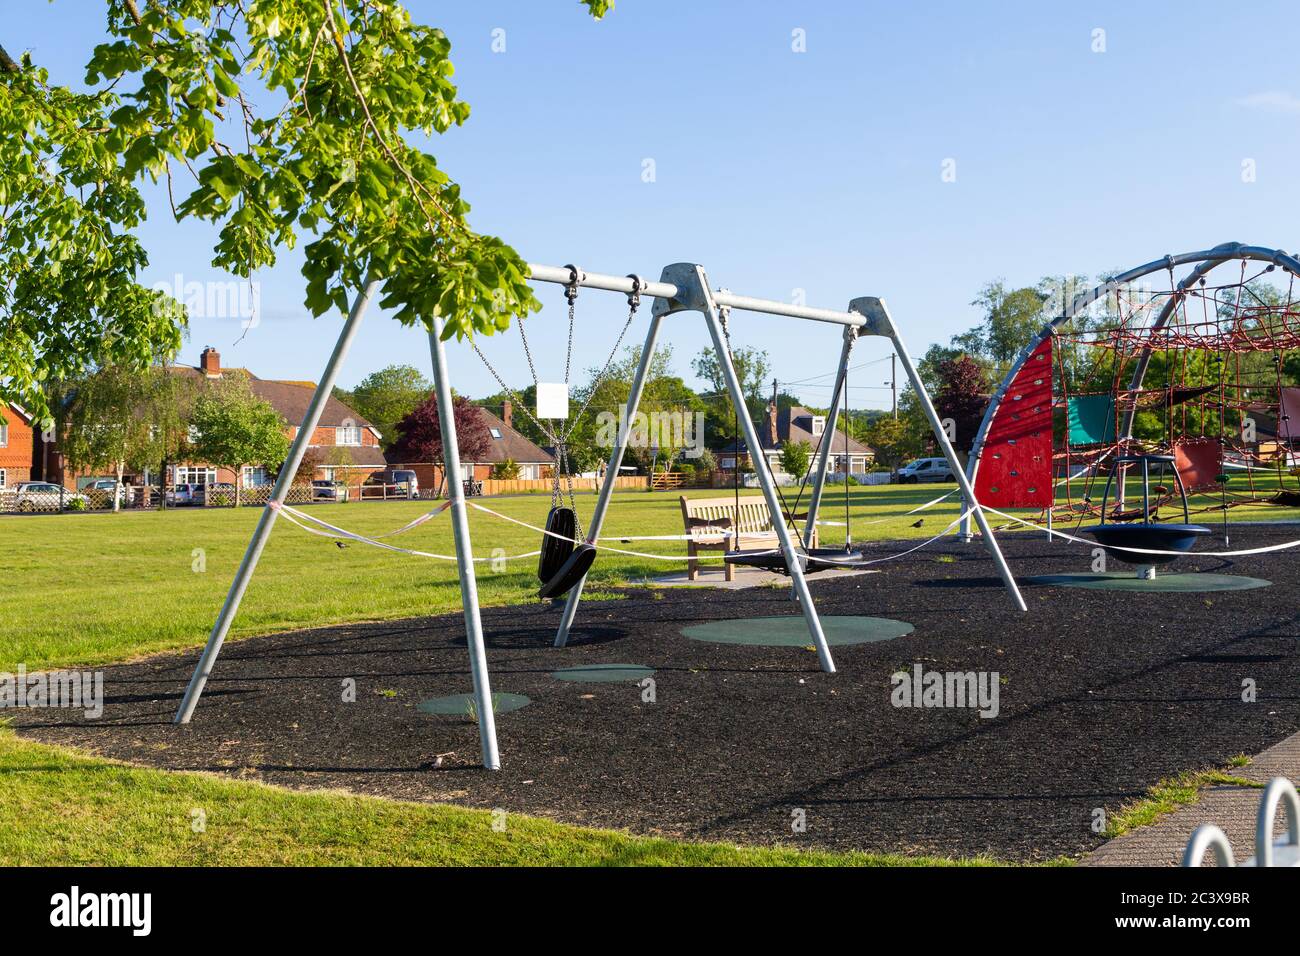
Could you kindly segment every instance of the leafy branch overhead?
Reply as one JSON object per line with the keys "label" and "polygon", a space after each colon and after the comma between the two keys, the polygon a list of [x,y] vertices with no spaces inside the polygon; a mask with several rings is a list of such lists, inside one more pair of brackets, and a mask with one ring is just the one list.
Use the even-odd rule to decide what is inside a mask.
{"label": "leafy branch overhead", "polygon": [[[0,399],[18,401],[48,419],[47,385],[111,363],[140,367],[178,350],[187,317],[178,302],[137,282],[148,256],[133,234],[147,211],[136,184],[143,178],[165,181],[175,216],[200,218],[217,227],[213,265],[244,277],[275,262],[278,250],[304,246],[305,302],[314,315],[345,308],[367,277],[383,280],[383,304],[408,326],[444,317],[448,336],[500,330],[539,307],[526,281],[526,264],[503,240],[473,232],[460,188],[417,143],[466,121],[470,112],[452,83],[451,43],[441,30],[414,23],[403,5],[382,0],[106,0],[108,39],[94,49],[86,70],[87,93],[50,85],[48,74],[26,55],[15,58],[0,45],[0,368]],[[614,6],[607,0],[583,0],[591,15],[599,19]]]}
{"label": "leafy branch overhead", "polygon": [[[110,5],[110,41],[97,48],[88,68],[87,82],[117,85],[123,103],[112,115],[110,146],[123,154],[127,174],[166,178],[173,196],[184,172],[191,191],[175,205],[177,215],[202,218],[219,226],[213,264],[241,276],[275,262],[278,249],[305,244],[306,304],[314,315],[344,309],[368,276],[384,280],[382,303],[408,326],[441,314],[451,334],[493,333],[540,307],[526,281],[526,264],[502,239],[473,232],[460,188],[414,140],[464,123],[470,113],[452,81],[451,43],[441,30],[414,23],[403,5],[372,0],[154,0],[139,7],[129,0]],[[602,16],[610,4],[589,0],[592,15]]]}

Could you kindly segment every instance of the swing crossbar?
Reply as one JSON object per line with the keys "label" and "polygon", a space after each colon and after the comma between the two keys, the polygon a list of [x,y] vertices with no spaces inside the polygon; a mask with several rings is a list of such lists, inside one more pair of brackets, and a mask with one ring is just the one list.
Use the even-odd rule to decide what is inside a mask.
{"label": "swing crossbar", "polygon": [[[734,294],[729,291],[713,290],[712,296],[717,305],[737,310],[776,315],[842,325],[860,329],[869,325],[868,319],[859,312],[824,309]],[[579,286],[630,295],[635,291],[633,277],[584,272],[580,271]],[[531,279],[563,285],[571,285],[573,276],[569,266],[560,267],[529,263],[528,267]],[[659,281],[641,281],[640,295],[669,300],[678,298],[683,292],[675,284]]]}

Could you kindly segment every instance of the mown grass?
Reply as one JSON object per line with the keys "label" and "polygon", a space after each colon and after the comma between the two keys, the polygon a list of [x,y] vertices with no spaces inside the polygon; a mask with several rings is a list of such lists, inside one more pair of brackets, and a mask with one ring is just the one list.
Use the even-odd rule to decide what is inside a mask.
{"label": "mown grass", "polygon": [[[1231,786],[1253,788],[1262,788],[1262,784],[1230,773],[1220,768],[1197,771],[1188,771],[1160,781],[1153,785],[1143,797],[1126,804],[1115,813],[1108,816],[1104,835],[1112,839],[1134,829],[1150,825],[1181,807],[1199,802],[1201,790],[1209,786]],[[1239,768],[1250,764],[1250,758],[1245,755],[1237,755],[1227,763],[1228,768]]]}
{"label": "mown grass", "polygon": [[[28,669],[104,663],[202,644],[222,602],[261,509],[182,509],[154,512],[0,518],[0,551],[5,566],[0,585],[0,672],[24,663]],[[445,613],[462,607],[455,563],[403,556],[354,543],[340,549],[327,539],[310,535],[282,519],[276,526],[232,630],[232,639],[318,625]],[[915,518],[894,517],[953,488],[857,488],[850,499],[859,539],[934,534],[958,514],[950,500],[928,512],[921,530],[910,527]],[[677,493],[628,492],[616,496],[605,530],[608,535],[682,533]],[[428,501],[311,506],[310,513],[345,528],[371,535],[390,531],[433,507]],[[536,558],[518,558],[497,566],[485,561],[478,564],[480,597],[484,606],[536,601]],[[538,548],[537,533],[472,509],[470,521],[477,556],[519,555]],[[678,570],[682,564],[604,553],[593,569],[587,593],[597,599],[612,586]],[[446,513],[393,541],[408,548],[443,554],[455,553]],[[543,524],[550,503],[547,496],[480,499],[488,507],[534,525]],[[614,547],[665,555],[685,555],[682,542],[611,542]],[[579,496],[580,517],[590,515],[594,494]]]}
{"label": "mown grass", "polygon": [[143,769],[16,739],[10,731],[0,729],[0,865],[368,865],[905,866],[990,865],[995,861],[801,850],[796,848],[744,848],[728,844],[679,842],[567,825],[520,815],[505,815],[503,828],[495,828],[493,811],[393,801],[332,792],[305,793],[200,774]]}
{"label": "mown grass", "polygon": [[[164,512],[0,517],[0,672],[24,663],[29,669],[105,663],[202,644],[222,602],[261,509],[182,509]],[[353,543],[344,548],[279,521],[232,629],[232,639],[304,627],[445,613],[462,607],[455,563],[404,556]],[[852,487],[850,517],[856,542],[929,537],[942,531],[959,513],[955,495],[916,516],[907,513],[955,488],[947,485]],[[675,534],[682,532],[677,492],[629,492],[617,494],[606,525],[605,536]],[[397,528],[432,507],[429,502],[374,502],[310,506],[310,513],[345,528],[373,535]],[[535,558],[519,558],[500,565],[485,561],[478,564],[480,599],[485,606],[536,601]],[[592,569],[587,593],[593,600],[608,596],[608,588],[681,569],[682,563],[625,556],[606,551]],[[538,534],[488,514],[471,510],[472,533],[477,556],[518,555],[538,548]],[[455,549],[445,513],[392,542],[423,551],[450,555]],[[536,526],[543,523],[550,501],[548,495],[479,499],[487,507]],[[613,547],[662,555],[684,556],[682,542],[605,542]],[[1233,509],[1232,520],[1277,520],[1296,517],[1297,509],[1266,507]],[[838,522],[843,516],[841,486],[828,489],[822,517]],[[590,515],[594,493],[579,494],[579,517]],[[824,542],[838,541],[843,529],[829,525],[822,529]],[[693,496],[726,496],[725,491],[690,491]]]}

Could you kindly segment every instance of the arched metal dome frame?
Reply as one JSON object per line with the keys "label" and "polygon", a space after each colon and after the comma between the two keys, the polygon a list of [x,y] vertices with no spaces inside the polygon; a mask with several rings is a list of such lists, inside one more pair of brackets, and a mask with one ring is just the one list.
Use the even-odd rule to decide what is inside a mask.
{"label": "arched metal dome frame", "polygon": [[[1223,244],[1208,250],[1165,256],[1111,277],[1103,283],[1076,297],[1064,311],[1045,325],[1021,351],[993,394],[972,446],[967,465],[969,485],[974,486],[987,433],[1017,374],[1035,351],[1045,340],[1054,336],[1060,327],[1097,301],[1128,284],[1153,273],[1174,270],[1181,266],[1195,265],[1177,285],[1150,328],[1152,332],[1163,327],[1174,312],[1185,291],[1218,266],[1234,260],[1250,260],[1270,263],[1300,278],[1300,260],[1294,255],[1278,249],[1233,242]],[[1130,391],[1140,389],[1150,361],[1152,347],[1146,346],[1139,357],[1128,387]],[[1130,440],[1135,412],[1131,410],[1125,414],[1120,441]],[[962,540],[969,541],[972,537],[969,518],[962,521],[959,533]]]}

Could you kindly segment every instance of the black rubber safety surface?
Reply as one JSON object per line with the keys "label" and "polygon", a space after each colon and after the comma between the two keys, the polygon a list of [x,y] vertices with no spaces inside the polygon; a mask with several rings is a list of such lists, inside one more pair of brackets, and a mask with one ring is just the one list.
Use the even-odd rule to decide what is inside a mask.
{"label": "black rubber safety surface", "polygon": [[[52,710],[13,712],[21,735],[160,767],[208,771],[303,788],[336,787],[406,799],[439,800],[684,838],[1033,860],[1081,853],[1102,841],[1091,829],[1095,807],[1112,811],[1165,777],[1259,751],[1300,729],[1300,551],[1234,559],[1189,556],[1175,570],[1259,576],[1273,587],[1210,594],[1100,591],[1025,584],[1028,613],[1015,612],[984,549],[948,540],[863,576],[816,578],[812,590],[824,614],[888,617],[915,625],[906,638],[834,647],[838,673],[824,675],[806,647],[759,647],[689,640],[680,632],[693,624],[799,614],[787,590],[628,589],[621,600],[584,602],[568,648],[551,648],[559,609],[543,603],[484,611],[493,692],[528,696],[531,706],[497,716],[503,770],[478,770],[478,728],[464,709],[443,716],[421,712],[419,702],[470,691],[462,614],[297,632],[228,643],[191,725],[170,723],[198,652],[165,655],[106,669],[103,718]],[[973,706],[900,707],[892,674],[926,672],[975,676],[953,688],[997,690],[996,717]],[[1020,533],[1001,538],[1020,578],[1089,571],[1091,550]],[[631,681],[585,684],[555,679],[556,669],[632,661],[654,669],[652,689]],[[1274,544],[1300,536],[1297,527],[1238,528],[1233,548]],[[805,811],[806,832],[791,830],[793,811]],[[900,550],[895,542],[869,548],[874,557]],[[348,680],[356,681],[356,702],[344,701]],[[1254,702],[1243,702],[1243,685],[1257,688]]]}

